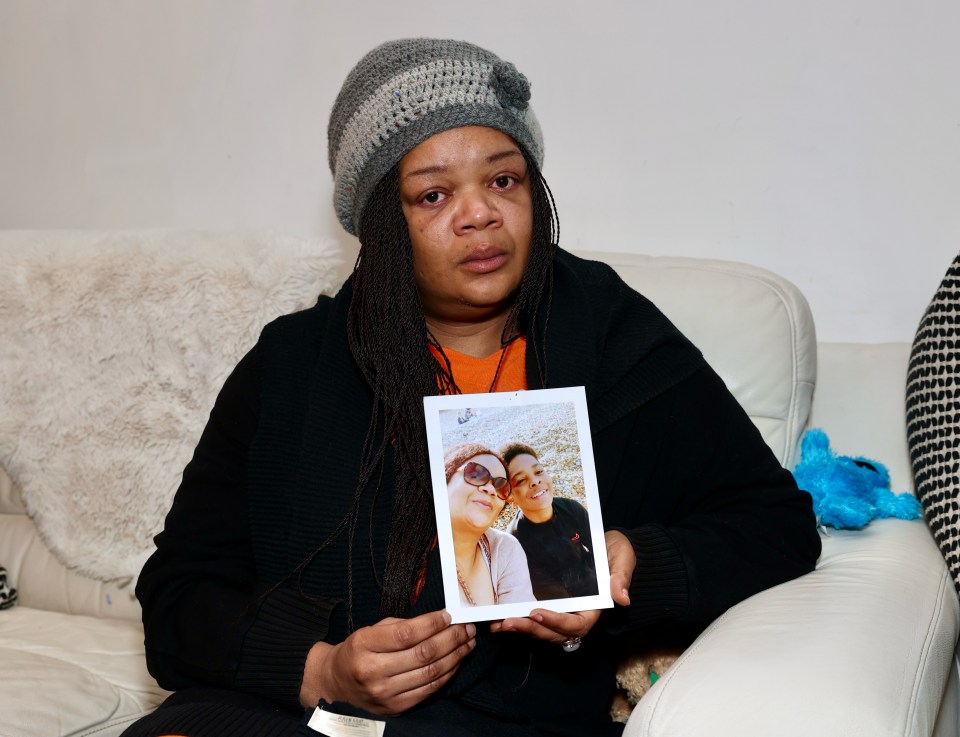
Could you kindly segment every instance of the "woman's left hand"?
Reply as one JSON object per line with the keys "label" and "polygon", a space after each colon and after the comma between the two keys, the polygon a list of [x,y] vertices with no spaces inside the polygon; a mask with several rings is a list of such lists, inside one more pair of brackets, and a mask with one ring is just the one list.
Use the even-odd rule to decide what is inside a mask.
{"label": "woman's left hand", "polygon": [[637,562],[635,551],[630,541],[622,532],[613,530],[605,532],[605,542],[610,573],[610,583],[611,595],[615,603],[625,607],[630,604],[629,587]]}
{"label": "woman's left hand", "polygon": [[[490,628],[492,632],[505,631],[525,633],[552,643],[561,644],[571,639],[584,638],[600,618],[600,610],[592,610],[570,613],[560,613],[542,609],[534,609],[527,618],[510,618],[492,623]],[[633,548],[626,536],[617,531],[607,531],[605,536],[610,574],[610,582],[611,594],[616,604],[624,606],[629,604],[629,595],[628,588],[637,562]]]}
{"label": "woman's left hand", "polygon": [[561,613],[543,609],[535,609],[526,617],[513,617],[491,623],[491,632],[520,632],[552,643],[561,644],[572,639],[585,637],[599,619],[601,610],[592,610],[570,613]]}

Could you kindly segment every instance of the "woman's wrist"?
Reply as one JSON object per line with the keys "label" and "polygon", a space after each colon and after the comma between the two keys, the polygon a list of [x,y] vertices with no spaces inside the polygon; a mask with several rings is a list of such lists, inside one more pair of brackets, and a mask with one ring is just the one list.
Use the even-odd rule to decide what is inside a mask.
{"label": "woman's wrist", "polygon": [[314,644],[309,651],[304,666],[304,672],[301,684],[299,698],[301,705],[307,708],[315,707],[321,700],[331,703],[337,699],[328,691],[333,679],[324,678],[328,658],[336,646],[321,641]]}

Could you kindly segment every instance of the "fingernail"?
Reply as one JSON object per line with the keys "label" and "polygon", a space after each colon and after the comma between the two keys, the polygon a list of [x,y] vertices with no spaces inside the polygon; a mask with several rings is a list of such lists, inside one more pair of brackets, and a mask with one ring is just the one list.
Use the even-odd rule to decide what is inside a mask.
{"label": "fingernail", "polygon": [[500,623],[494,623],[490,625],[490,631],[493,632],[499,632],[502,626]]}
{"label": "fingernail", "polygon": [[449,625],[452,621],[452,615],[448,611],[444,609],[441,613],[443,619],[445,623]]}
{"label": "fingernail", "polygon": [[466,630],[469,637],[472,638],[476,635],[476,626],[472,623],[468,623],[466,626]]}
{"label": "fingernail", "polygon": [[532,618],[539,623],[542,623],[543,619],[542,615],[538,613],[532,614]]}

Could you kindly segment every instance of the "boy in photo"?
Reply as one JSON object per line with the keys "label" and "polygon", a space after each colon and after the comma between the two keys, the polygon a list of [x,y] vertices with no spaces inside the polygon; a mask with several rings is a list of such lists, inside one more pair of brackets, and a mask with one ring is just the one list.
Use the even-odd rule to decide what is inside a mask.
{"label": "boy in photo", "polygon": [[598,590],[589,522],[587,510],[576,501],[554,496],[552,475],[541,463],[537,452],[529,446],[521,443],[510,443],[500,450],[507,465],[508,476],[512,488],[511,501],[520,508],[506,530],[521,543],[527,557],[534,594],[538,600],[597,595]]}

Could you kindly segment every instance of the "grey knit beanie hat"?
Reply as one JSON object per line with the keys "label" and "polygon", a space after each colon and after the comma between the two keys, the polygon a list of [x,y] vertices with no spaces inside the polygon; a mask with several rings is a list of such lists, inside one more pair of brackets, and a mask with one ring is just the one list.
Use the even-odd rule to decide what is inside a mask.
{"label": "grey knit beanie hat", "polygon": [[349,233],[356,235],[364,208],[378,181],[411,149],[433,135],[452,128],[475,125],[492,127],[510,136],[542,167],[544,151],[540,127],[529,105],[530,83],[512,64],[475,45],[454,40],[407,39],[384,43],[364,56],[347,77],[332,110],[328,131],[329,164],[334,177],[334,205],[340,222]]}

